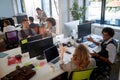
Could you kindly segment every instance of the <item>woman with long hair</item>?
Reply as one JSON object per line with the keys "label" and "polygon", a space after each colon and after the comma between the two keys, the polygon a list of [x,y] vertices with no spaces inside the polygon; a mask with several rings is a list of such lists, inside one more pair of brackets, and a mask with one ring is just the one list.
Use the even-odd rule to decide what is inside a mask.
{"label": "woman with long hair", "polygon": [[72,56],[71,61],[66,64],[64,64],[63,59],[64,55],[63,57],[65,51],[63,47],[64,46],[60,46],[60,59],[61,57],[60,62],[60,66],[62,70],[69,72],[79,70],[83,70],[91,68],[96,66],[96,63],[94,59],[92,57],[91,59],[90,53],[86,46],[82,44],[79,44],[76,48],[73,54],[73,58]]}

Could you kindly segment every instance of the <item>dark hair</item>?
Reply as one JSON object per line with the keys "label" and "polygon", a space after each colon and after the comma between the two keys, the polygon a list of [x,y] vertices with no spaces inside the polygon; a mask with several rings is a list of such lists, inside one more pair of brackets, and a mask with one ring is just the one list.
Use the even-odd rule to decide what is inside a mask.
{"label": "dark hair", "polygon": [[34,20],[34,18],[30,16],[29,19],[32,23]]}
{"label": "dark hair", "polygon": [[46,21],[49,21],[52,25],[53,26],[57,25],[56,24],[56,22],[54,18],[50,17],[51,18],[47,18]]}
{"label": "dark hair", "polygon": [[4,20],[4,24],[5,22],[8,26],[9,25],[11,24],[9,20]]}
{"label": "dark hair", "polygon": [[36,10],[40,10],[41,12],[41,9],[40,8],[36,8]]}
{"label": "dark hair", "polygon": [[113,29],[109,27],[105,27],[102,31],[103,34],[103,32],[108,33],[109,36],[113,37],[115,33]]}
{"label": "dark hair", "polygon": [[23,18],[22,21],[22,22],[27,21],[29,20],[27,18]]}

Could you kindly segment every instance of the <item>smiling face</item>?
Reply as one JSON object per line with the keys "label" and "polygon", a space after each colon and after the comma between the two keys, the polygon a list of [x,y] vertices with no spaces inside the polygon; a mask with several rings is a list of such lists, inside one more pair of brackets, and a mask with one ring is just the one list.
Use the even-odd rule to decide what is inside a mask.
{"label": "smiling face", "polygon": [[106,41],[110,39],[111,37],[107,32],[103,32],[102,34],[103,36],[103,40]]}
{"label": "smiling face", "polygon": [[114,30],[113,29],[109,27],[104,27],[106,28],[103,28],[102,32],[103,40],[106,41],[113,37],[114,35]]}
{"label": "smiling face", "polygon": [[29,22],[27,21],[23,21],[22,24],[24,29],[29,27]]}

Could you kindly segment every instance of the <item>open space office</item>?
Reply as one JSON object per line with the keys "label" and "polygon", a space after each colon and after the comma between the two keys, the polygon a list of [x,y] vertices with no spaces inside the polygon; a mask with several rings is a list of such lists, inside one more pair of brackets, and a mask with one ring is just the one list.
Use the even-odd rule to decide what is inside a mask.
{"label": "open space office", "polygon": [[[61,60],[61,54],[57,54],[62,52],[61,51],[61,47],[59,46],[62,43],[65,49],[63,60],[64,64],[70,63],[72,59],[75,52],[74,52],[80,44],[84,44],[92,54],[93,52],[99,53],[100,46],[95,45],[93,41],[92,43],[88,38],[92,37],[95,41],[100,42],[104,41],[104,31],[103,29],[107,27],[114,30],[114,36],[109,35],[111,39],[111,37],[115,40],[117,44],[116,48],[116,52],[114,53],[116,57],[113,63],[111,59],[110,58],[110,54],[106,59],[112,63],[110,73],[108,70],[108,74],[104,74],[104,78],[101,72],[99,77],[100,80],[104,79],[117,80],[119,80],[120,70],[119,72],[120,64],[119,62],[120,58],[119,54],[120,28],[120,14],[119,16],[120,8],[120,0],[1,0],[0,3],[0,58],[0,78],[7,77],[5,78],[10,78],[10,73],[14,75],[14,74],[10,72],[18,71],[17,70],[21,72],[21,79],[18,75],[15,80],[22,80],[26,80],[25,76],[31,80],[44,80],[59,79],[63,77],[63,74],[65,77],[65,70],[61,66],[62,61]],[[34,23],[38,25],[37,28],[32,28],[36,34],[35,36],[32,35],[22,39],[19,36],[19,35],[21,31],[24,27],[24,22],[26,22],[30,25],[30,18],[28,17],[32,17],[34,19]],[[14,26],[15,30],[13,30],[12,35],[16,33],[17,38],[13,38],[10,42],[9,36],[6,34],[10,32],[4,32],[5,24],[4,24],[6,20],[10,22],[12,26]],[[47,16],[44,22],[43,18],[40,19],[41,15],[40,14],[40,17],[38,12],[37,14],[37,8],[41,9],[45,14]],[[77,72],[76,74],[71,74],[71,78],[72,80],[76,80],[75,76],[76,77],[80,77],[79,80],[81,80],[81,74],[83,78],[83,73],[77,73],[80,74],[76,76]],[[51,17],[52,19],[52,27],[56,27],[55,28],[51,28],[50,31],[47,27],[51,21]],[[86,78],[90,78],[90,76],[92,73],[96,68],[94,66],[94,70],[92,67],[91,73]],[[31,75],[26,72],[26,76],[24,73],[23,75],[24,69],[26,69]],[[59,56],[60,58],[58,62],[53,61]],[[99,56],[104,60],[103,58],[104,56],[100,54]],[[21,69],[16,69],[16,68],[19,64],[20,68]],[[28,66],[30,67],[29,71],[28,68],[22,66]],[[108,55],[110,53],[109,50],[107,51]],[[15,40],[14,46],[12,42],[13,41],[14,42]],[[55,24],[53,25],[54,20],[55,20]],[[51,53],[55,54],[51,56]],[[69,70],[71,70],[75,67],[73,67]],[[81,72],[81,69],[78,71]],[[87,71],[86,74],[88,73]]]}

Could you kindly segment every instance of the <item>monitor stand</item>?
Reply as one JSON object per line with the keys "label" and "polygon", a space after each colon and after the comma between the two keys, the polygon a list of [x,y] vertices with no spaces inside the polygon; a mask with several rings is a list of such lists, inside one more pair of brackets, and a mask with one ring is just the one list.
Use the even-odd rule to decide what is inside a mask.
{"label": "monitor stand", "polygon": [[44,55],[40,55],[36,57],[37,60],[41,60],[45,59],[45,56]]}

